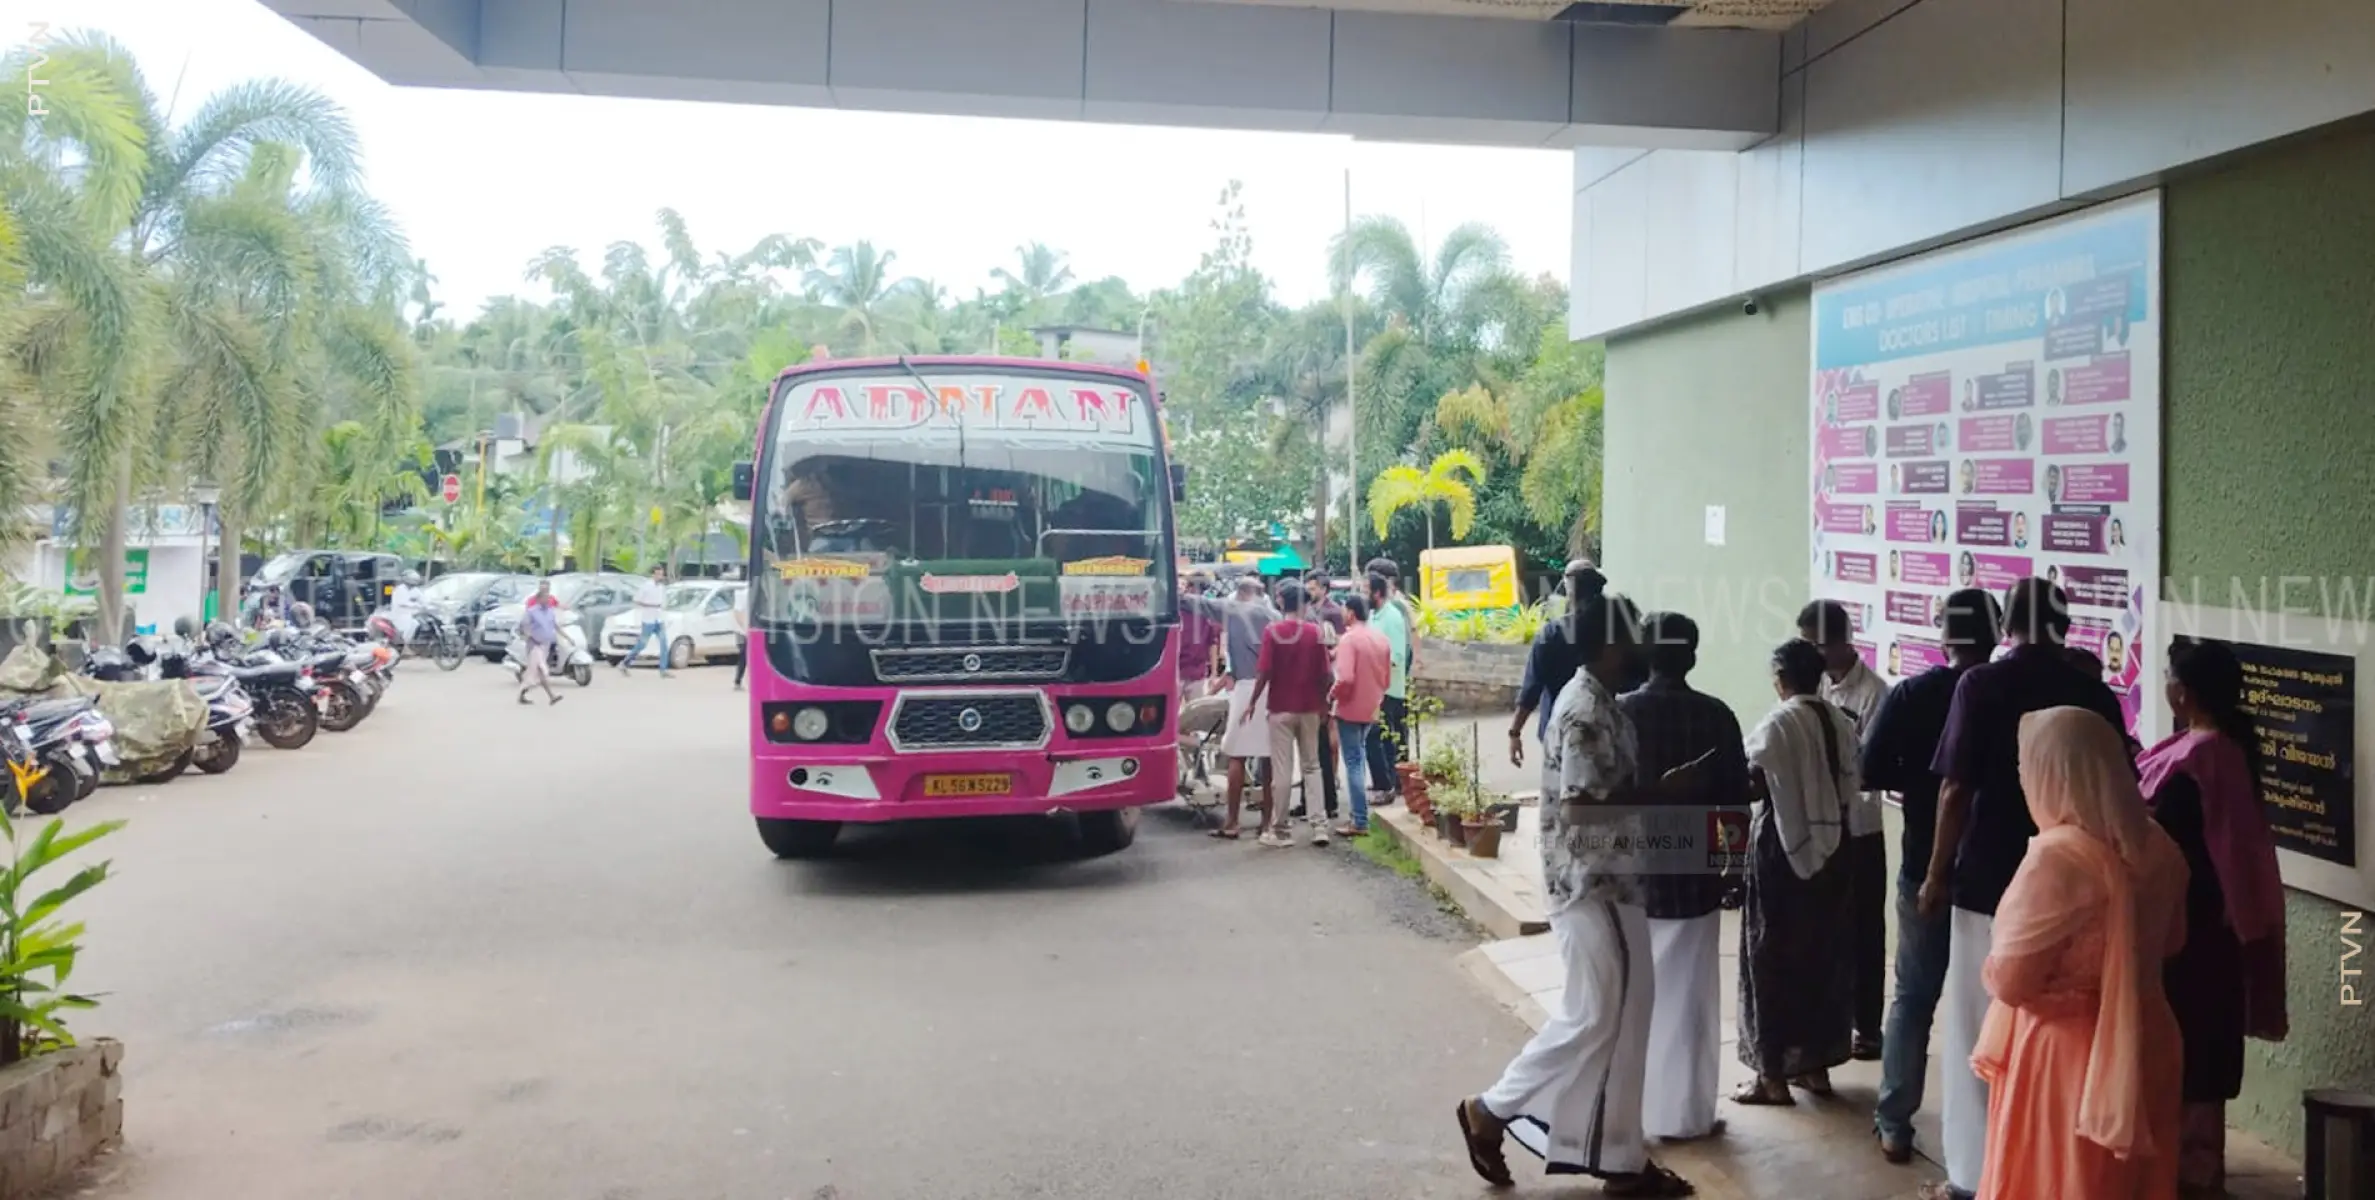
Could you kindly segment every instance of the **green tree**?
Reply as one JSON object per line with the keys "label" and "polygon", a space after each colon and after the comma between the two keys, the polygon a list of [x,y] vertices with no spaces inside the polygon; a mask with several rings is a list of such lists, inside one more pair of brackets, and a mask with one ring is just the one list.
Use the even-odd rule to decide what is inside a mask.
{"label": "green tree", "polygon": [[1428,549],[1434,548],[1433,515],[1437,503],[1447,508],[1449,530],[1454,541],[1465,539],[1476,517],[1476,489],[1486,478],[1486,467],[1476,455],[1466,450],[1450,450],[1436,457],[1424,470],[1403,463],[1387,469],[1372,484],[1368,497],[1369,514],[1377,535],[1384,537],[1395,515],[1407,508],[1421,509],[1426,525]]}
{"label": "green tree", "polygon": [[[43,46],[42,114],[31,112],[33,47],[21,48],[0,61],[0,207],[8,216],[11,272],[20,279],[0,317],[10,368],[3,422],[18,427],[0,434],[0,503],[12,507],[28,499],[41,462],[53,451],[64,457],[66,471],[59,497],[74,513],[73,538],[99,552],[99,620],[104,629],[123,627],[124,508],[132,488],[133,450],[142,439],[144,370],[154,319],[140,262],[126,247],[141,219],[164,132],[129,54],[103,37],[74,35]],[[23,436],[27,408],[47,412],[49,436]]]}
{"label": "green tree", "polygon": [[871,353],[904,345],[890,312],[899,296],[913,288],[912,282],[892,275],[896,253],[879,249],[870,241],[862,241],[832,250],[824,267],[809,269],[805,278],[812,297],[835,315],[831,336],[836,340],[835,349],[840,352]]}

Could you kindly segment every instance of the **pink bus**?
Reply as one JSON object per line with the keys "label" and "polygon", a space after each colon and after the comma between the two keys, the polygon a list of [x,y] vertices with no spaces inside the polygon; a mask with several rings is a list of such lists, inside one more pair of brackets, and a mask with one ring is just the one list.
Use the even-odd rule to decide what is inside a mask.
{"label": "pink bus", "polygon": [[1071,816],[1094,853],[1130,844],[1141,807],[1170,798],[1176,781],[1179,692],[1173,504],[1184,477],[1168,464],[1155,393],[1144,373],[1067,363],[985,358],[918,357],[799,364],[780,375],[761,425],[756,463],[736,485],[751,501],[751,807],[762,841],[781,858],[825,855],[844,824],[997,815]]}

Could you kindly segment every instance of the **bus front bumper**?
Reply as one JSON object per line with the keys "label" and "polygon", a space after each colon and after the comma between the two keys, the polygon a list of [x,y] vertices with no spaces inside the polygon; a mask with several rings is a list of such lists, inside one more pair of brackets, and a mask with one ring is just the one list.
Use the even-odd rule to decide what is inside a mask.
{"label": "bus front bumper", "polygon": [[1043,815],[1148,806],[1170,800],[1176,792],[1178,749],[1175,742],[1100,746],[1091,752],[933,755],[870,753],[863,748],[848,756],[755,757],[750,788],[752,815],[764,818],[861,823],[1010,815]]}

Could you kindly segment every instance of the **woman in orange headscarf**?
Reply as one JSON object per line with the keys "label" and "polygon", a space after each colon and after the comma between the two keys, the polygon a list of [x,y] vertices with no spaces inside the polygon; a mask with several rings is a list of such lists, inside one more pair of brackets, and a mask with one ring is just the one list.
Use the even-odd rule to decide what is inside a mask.
{"label": "woman in orange headscarf", "polygon": [[2182,946],[2188,873],[2182,850],[2148,817],[2119,731],[2090,710],[2062,707],[2034,712],[2020,722],[2020,777],[2038,833],[1999,907],[1983,977],[1993,998],[1972,1066],[1990,1086],[1987,1143],[1980,1189],[1982,1200],[2163,1200],[2176,1194],[2182,1070],[2181,1035],[2162,986],[2163,963]]}

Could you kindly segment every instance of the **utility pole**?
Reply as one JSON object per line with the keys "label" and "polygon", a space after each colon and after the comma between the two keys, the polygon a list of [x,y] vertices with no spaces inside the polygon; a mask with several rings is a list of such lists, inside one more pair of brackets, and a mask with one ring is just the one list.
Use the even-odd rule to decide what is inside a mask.
{"label": "utility pole", "polygon": [[1349,270],[1352,227],[1352,175],[1349,166],[1345,170],[1344,238],[1347,272],[1340,301],[1343,309],[1345,332],[1348,473],[1347,502],[1348,575],[1357,581],[1363,578],[1358,550],[1360,513],[1357,462],[1358,429],[1356,396],[1357,362],[1355,354],[1355,327],[1352,297],[1353,288]]}

